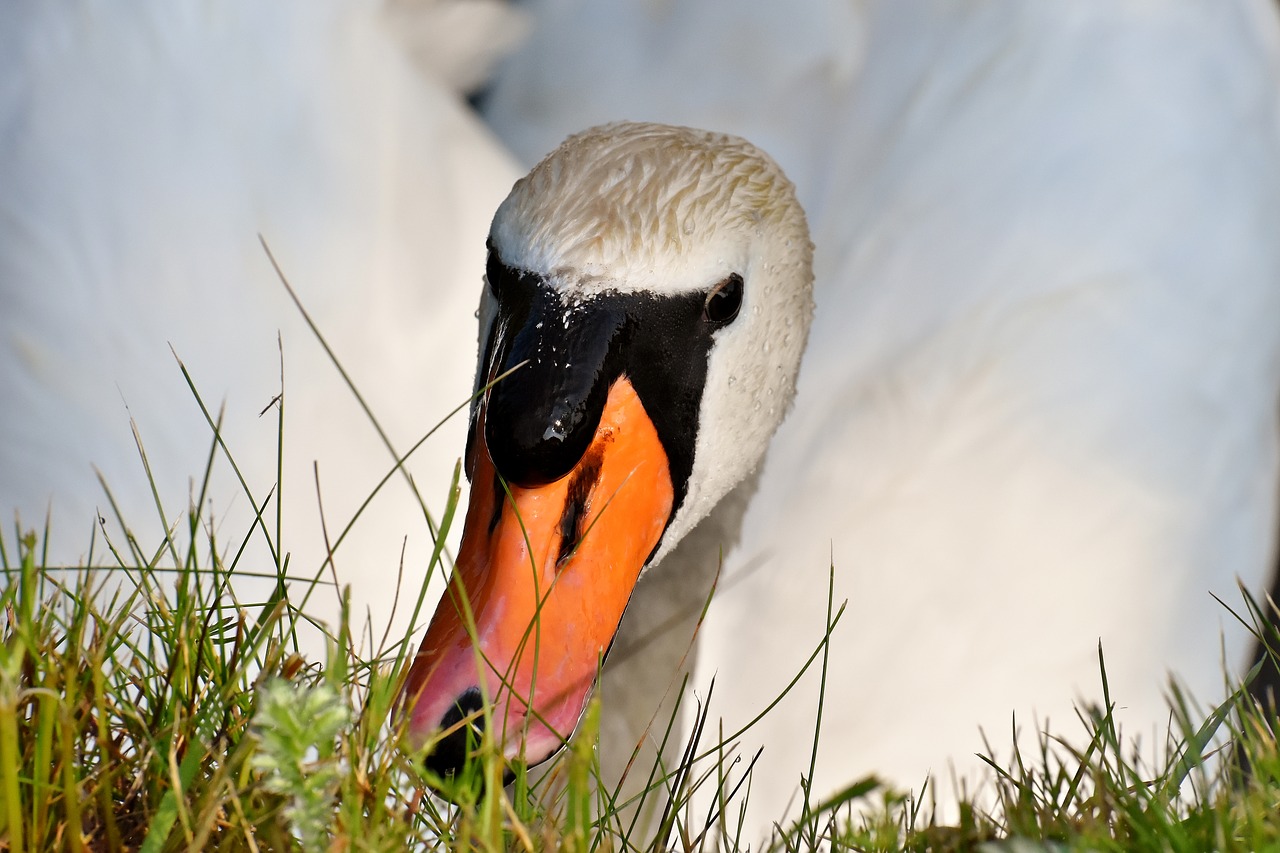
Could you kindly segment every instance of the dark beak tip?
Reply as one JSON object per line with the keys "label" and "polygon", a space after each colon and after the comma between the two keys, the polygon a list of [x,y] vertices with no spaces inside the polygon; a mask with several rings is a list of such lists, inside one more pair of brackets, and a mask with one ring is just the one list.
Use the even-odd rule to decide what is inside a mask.
{"label": "dark beak tip", "polygon": [[425,763],[428,769],[445,779],[451,779],[457,776],[464,766],[469,755],[474,753],[485,727],[485,719],[483,713],[483,699],[478,687],[472,686],[462,693],[444,714],[437,729],[448,733],[438,740],[430,753],[426,756]]}

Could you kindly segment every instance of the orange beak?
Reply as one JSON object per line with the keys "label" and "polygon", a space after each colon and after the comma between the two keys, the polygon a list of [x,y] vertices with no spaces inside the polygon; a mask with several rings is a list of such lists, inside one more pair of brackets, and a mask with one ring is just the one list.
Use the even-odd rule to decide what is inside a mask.
{"label": "orange beak", "polygon": [[671,514],[674,492],[668,459],[651,420],[630,382],[623,376],[610,387],[601,419],[587,450],[565,477],[536,488],[509,487],[498,478],[484,435],[486,401],[482,402],[474,423],[470,502],[456,568],[411,668],[403,693],[410,742],[418,746],[439,738],[428,764],[444,774],[457,770],[466,756],[466,725],[482,725],[481,709],[489,707],[493,734],[507,758],[534,764],[558,751],[575,728],[643,566],[656,548]]}

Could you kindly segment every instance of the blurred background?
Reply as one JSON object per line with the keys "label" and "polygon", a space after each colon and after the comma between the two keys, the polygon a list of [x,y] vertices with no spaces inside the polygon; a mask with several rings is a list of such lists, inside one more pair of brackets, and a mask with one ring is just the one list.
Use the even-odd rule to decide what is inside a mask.
{"label": "blurred background", "polygon": [[[1073,701],[1098,697],[1097,643],[1104,643],[1113,693],[1147,744],[1161,743],[1170,672],[1208,703],[1246,659],[1249,637],[1208,593],[1238,603],[1237,583],[1265,590],[1274,552],[1280,318],[1280,28],[1270,1],[817,0],[793,3],[659,0],[322,0],[318,2],[21,0],[0,8],[0,499],[7,529],[49,527],[52,563],[103,562],[105,537],[124,538],[98,474],[148,554],[195,500],[224,545],[242,539],[255,512],[223,460],[201,490],[213,435],[173,356],[181,360],[226,440],[275,536],[275,501],[293,574],[338,578],[376,633],[409,628],[406,608],[391,613],[399,575],[415,591],[432,545],[430,526],[404,477],[392,476],[326,567],[321,502],[330,543],[404,452],[441,420],[445,424],[404,466],[437,513],[465,440],[465,409],[474,376],[477,307],[489,218],[515,179],[571,132],[616,119],[671,122],[740,134],[769,152],[795,183],[816,243],[817,313],[794,412],[775,441],[738,543],[728,542],[719,593],[687,662],[703,697],[712,675],[727,731],[755,716],[800,668],[824,635],[829,567],[847,609],[834,637],[817,785],[826,791],[870,770],[917,789],[926,773],[969,772],[982,735],[1049,717],[1054,731],[1074,732]],[[604,694],[612,735],[630,751],[679,667],[718,563],[696,541],[641,584]],[[775,818],[808,767],[818,689],[813,672],[742,742],[745,756],[764,743],[751,800]],[[277,280],[260,235],[386,434],[380,437]],[[132,418],[156,484],[160,512],[134,442]],[[337,615],[336,593],[314,601],[320,619]]]}

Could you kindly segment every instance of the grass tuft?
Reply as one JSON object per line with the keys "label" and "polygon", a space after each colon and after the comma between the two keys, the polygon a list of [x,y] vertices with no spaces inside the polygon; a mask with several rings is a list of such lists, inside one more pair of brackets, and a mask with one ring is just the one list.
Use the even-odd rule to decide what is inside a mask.
{"label": "grass tuft", "polygon": [[[808,784],[821,747],[822,707],[813,721],[811,771],[796,783],[801,815],[763,839],[745,837],[741,825],[757,756],[741,755],[738,732],[723,733],[712,710],[714,690],[698,701],[695,725],[675,766],[630,767],[644,790],[628,799],[601,779],[597,745],[602,707],[594,698],[570,746],[536,775],[516,766],[512,784],[502,787],[506,765],[488,724],[481,727],[470,760],[455,779],[440,779],[401,747],[393,710],[414,644],[413,630],[398,638],[353,624],[347,605],[337,626],[324,625],[307,613],[307,602],[333,566],[307,578],[292,577],[280,533],[280,490],[258,500],[239,479],[255,514],[249,529],[223,542],[204,513],[212,470],[222,463],[238,473],[215,414],[195,395],[214,435],[204,473],[183,523],[171,525],[157,494],[158,535],[109,537],[104,524],[94,528],[88,569],[49,568],[44,554],[50,531],[0,533],[0,851],[576,851],[722,850],[977,851],[985,852],[1280,850],[1280,756],[1274,720],[1242,687],[1205,715],[1175,688],[1171,693],[1171,727],[1162,765],[1146,766],[1115,724],[1102,651],[1103,706],[1082,711],[1083,749],[1043,734],[1030,755],[1015,748],[1005,762],[988,746],[990,774],[975,796],[940,810],[927,781],[913,792],[898,792],[866,777],[822,799]],[[421,586],[403,597],[420,629],[428,579],[446,558],[443,541],[458,509],[457,470],[440,520],[422,511],[438,540]],[[841,670],[826,643],[844,608],[831,600],[824,632],[804,668],[819,665],[822,685]],[[238,599],[233,577],[266,575],[275,582],[264,602]],[[1263,608],[1247,600],[1249,621],[1277,661],[1280,641]],[[680,739],[676,722],[687,697],[682,684],[671,717],[653,728],[663,747]],[[320,630],[328,641],[324,661],[306,660],[297,637]],[[382,483],[402,472],[403,458],[387,442],[394,464]],[[706,788],[710,809],[694,813],[694,793]],[[336,528],[331,554],[351,526]],[[122,531],[129,529],[107,494]]]}
{"label": "grass tuft", "polygon": [[[707,696],[685,754],[676,766],[648,769],[655,825],[636,827],[634,807],[600,782],[596,747],[600,706],[594,699],[571,745],[535,780],[522,771],[506,790],[501,785],[504,763],[495,745],[482,739],[468,768],[455,781],[438,779],[399,747],[389,722],[400,682],[393,652],[363,658],[354,652],[347,620],[335,630],[324,665],[304,661],[290,639],[303,615],[292,606],[287,585],[263,613],[237,601],[218,561],[160,572],[156,565],[128,565],[130,583],[105,583],[106,569],[71,572],[42,568],[40,538],[29,532],[1,538],[3,643],[0,647],[0,850],[246,850],[511,850],[526,851],[735,850],[982,851],[986,853],[1045,853],[1069,850],[1280,850],[1280,751],[1271,718],[1241,689],[1192,725],[1191,701],[1173,691],[1172,734],[1163,765],[1146,767],[1115,726],[1112,699],[1080,716],[1090,735],[1079,750],[1045,734],[1032,754],[1015,750],[1005,764],[989,758],[988,796],[943,811],[959,818],[941,825],[927,785],[910,794],[890,790],[873,778],[859,780],[826,799],[809,798],[800,817],[763,844],[736,829],[750,786],[751,762],[738,762],[734,738],[713,736]],[[704,784],[720,791],[711,814],[693,815],[690,794]],[[155,553],[196,553],[171,542]],[[1226,738],[1235,754],[1217,754]],[[447,789],[453,803],[432,793]]]}

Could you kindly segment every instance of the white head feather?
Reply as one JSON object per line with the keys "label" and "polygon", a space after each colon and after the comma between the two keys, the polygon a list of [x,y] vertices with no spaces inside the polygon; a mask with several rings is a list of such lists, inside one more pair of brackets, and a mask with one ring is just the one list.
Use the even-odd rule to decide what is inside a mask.
{"label": "white head feather", "polygon": [[[812,315],[812,248],[806,220],[791,183],[767,155],[737,137],[686,128],[636,123],[616,123],[587,130],[568,139],[516,184],[495,215],[489,239],[505,264],[541,275],[570,301],[605,292],[676,294],[707,290],[737,272],[745,281],[743,304],[736,321],[719,330],[710,355],[687,494],[655,557],[655,563],[759,464],[769,441],[789,407]],[[497,308],[487,290],[481,308],[482,337],[487,335]]]}

